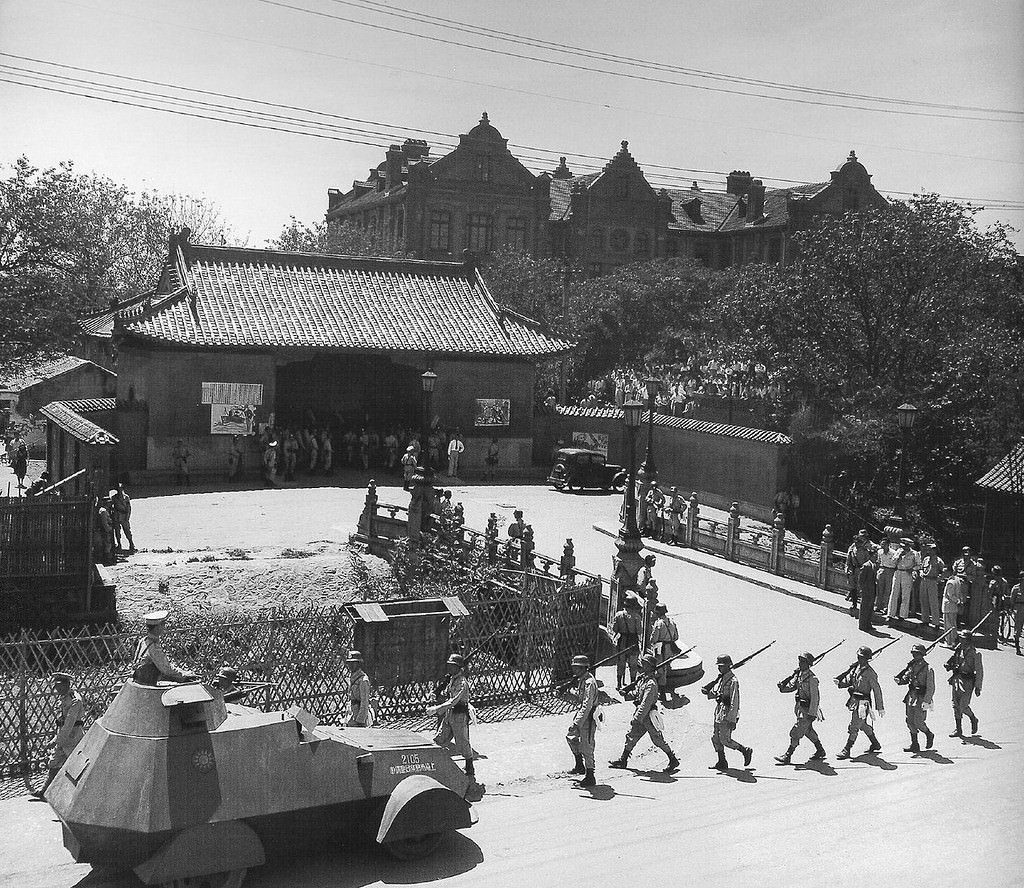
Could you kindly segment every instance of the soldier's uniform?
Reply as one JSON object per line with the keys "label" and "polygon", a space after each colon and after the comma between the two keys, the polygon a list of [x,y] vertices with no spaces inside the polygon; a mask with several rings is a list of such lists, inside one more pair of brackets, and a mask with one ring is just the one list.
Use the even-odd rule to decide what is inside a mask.
{"label": "soldier's uniform", "polygon": [[578,683],[575,689],[569,692],[568,696],[578,705],[566,736],[567,742],[576,759],[575,766],[572,773],[584,775],[581,786],[594,786],[595,754],[597,722],[598,688],[596,678],[589,672],[589,659],[584,655],[576,655],[572,662]]}
{"label": "soldier's uniform", "polygon": [[716,658],[720,674],[718,678],[704,693],[716,703],[713,726],[712,745],[719,757],[710,769],[725,770],[729,766],[725,757],[725,749],[730,748],[742,752],[745,767],[749,765],[752,757],[752,748],[741,744],[732,738],[732,734],[738,722],[740,705],[740,686],[732,670],[732,659],[727,654]]}
{"label": "soldier's uniform", "polygon": [[777,685],[781,693],[794,693],[794,712],[796,720],[790,732],[790,742],[787,751],[775,759],[781,764],[790,764],[792,755],[803,737],[807,736],[815,746],[815,753],[811,756],[811,760],[825,760],[826,752],[820,741],[813,723],[821,718],[818,680],[812,669],[814,657],[810,652],[804,652],[798,658],[799,666],[797,671]]}
{"label": "soldier's uniform", "polygon": [[372,691],[370,681],[363,667],[363,658],[359,651],[351,650],[346,659],[346,665],[351,670],[350,685],[350,716],[346,726],[351,727],[370,727],[373,723],[373,714],[371,704]]}
{"label": "soldier's uniform", "polygon": [[858,661],[836,680],[838,687],[848,689],[849,695],[847,706],[851,713],[847,744],[836,758],[845,759],[850,757],[852,748],[859,732],[863,731],[870,741],[869,752],[879,752],[882,748],[874,733],[873,726],[875,712],[884,716],[884,705],[881,690],[875,670],[868,664],[873,652],[866,646],[858,649]]}
{"label": "soldier's uniform", "polygon": [[475,776],[474,761],[476,755],[470,744],[469,723],[469,707],[471,696],[471,684],[463,672],[464,658],[458,654],[452,654],[448,660],[448,665],[456,668],[451,671],[446,693],[447,699],[438,704],[433,710],[442,719],[433,739],[437,745],[452,749],[455,753],[464,757],[466,774],[471,777]]}
{"label": "soldier's uniform", "polygon": [[935,688],[934,671],[924,658],[926,647],[922,644],[915,644],[912,648],[913,658],[895,678],[896,684],[908,686],[904,700],[906,711],[906,723],[911,735],[911,743],[904,751],[918,753],[920,749],[918,738],[918,733],[924,733],[926,740],[926,748],[932,748],[935,736],[926,725],[927,712],[932,706]]}
{"label": "soldier's uniform", "polygon": [[979,722],[970,705],[972,696],[976,694],[980,696],[983,679],[983,670],[980,652],[976,651],[970,631],[962,630],[958,636],[958,644],[944,667],[950,672],[949,683],[952,689],[952,703],[956,728],[950,737],[962,737],[962,717],[968,715],[972,725],[972,734],[978,734]]}
{"label": "soldier's uniform", "polygon": [[653,673],[656,662],[649,654],[640,659],[641,676],[639,679],[634,698],[635,712],[626,735],[623,751],[620,758],[609,763],[612,768],[626,769],[629,755],[645,734],[649,735],[653,745],[665,752],[669,760],[664,772],[673,773],[678,769],[679,761],[663,735],[663,722],[658,708],[659,692]]}
{"label": "soldier's uniform", "polygon": [[236,684],[237,678],[237,671],[232,667],[225,667],[218,670],[218,673],[214,680],[213,685],[223,696],[225,703],[235,702],[243,698],[246,694],[246,690],[238,688]]}
{"label": "soldier's uniform", "polygon": [[71,686],[71,674],[63,672],[55,672],[50,675],[60,693],[59,702],[60,710],[56,720],[57,731],[53,739],[51,754],[47,764],[48,776],[42,789],[34,794],[41,798],[75,748],[84,736],[84,700]]}
{"label": "soldier's uniform", "polygon": [[1020,581],[1011,589],[1007,605],[1013,620],[1013,640],[1017,654],[1021,655],[1020,641],[1024,624],[1024,572],[1020,572]]}
{"label": "soldier's uniform", "polygon": [[683,520],[687,509],[685,502],[680,496],[676,487],[671,487],[668,507],[669,511],[669,517],[668,542],[677,543],[683,539],[682,527]]}
{"label": "soldier's uniform", "polygon": [[168,616],[168,611],[155,611],[146,615],[147,635],[139,640],[136,650],[134,663],[133,680],[139,684],[156,686],[160,681],[185,682],[194,680],[195,676],[180,669],[169,660],[160,643],[159,635]]}
{"label": "soldier's uniform", "polygon": [[616,644],[618,652],[627,652],[616,659],[617,688],[621,689],[625,683],[627,665],[629,670],[630,682],[635,682],[638,668],[640,635],[642,628],[642,620],[638,598],[631,592],[627,592],[624,605],[614,616],[612,626],[613,630],[618,636]]}
{"label": "soldier's uniform", "polygon": [[[651,630],[650,645],[655,661],[659,663],[680,652],[677,642],[678,638],[678,631],[674,623],[667,615],[667,606],[663,604],[657,604],[655,608],[656,618]],[[660,693],[666,699],[668,694],[667,679],[669,664],[666,664],[657,669],[656,678]]]}

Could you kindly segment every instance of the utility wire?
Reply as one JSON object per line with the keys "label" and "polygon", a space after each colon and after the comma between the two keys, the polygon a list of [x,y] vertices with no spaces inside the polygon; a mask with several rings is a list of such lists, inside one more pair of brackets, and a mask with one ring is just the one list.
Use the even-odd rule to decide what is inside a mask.
{"label": "utility wire", "polygon": [[500,56],[541,63],[562,68],[690,89],[813,106],[865,111],[906,116],[982,121],[998,123],[1019,124],[1024,121],[969,115],[877,107],[860,104],[846,104],[789,96],[783,96],[701,84],[687,83],[637,73],[600,68],[474,44],[365,21],[320,10],[316,10],[275,0],[256,0],[262,4],[303,14],[325,18],[389,33],[398,34],[450,46],[455,46]]}
{"label": "utility wire", "polygon": [[[283,114],[205,101],[182,95],[177,96],[57,73],[36,71],[18,66],[0,63],[0,82],[137,108],[161,111],[193,118],[380,148],[401,138],[397,133],[407,128],[379,122],[365,122],[385,130],[345,126]],[[535,147],[518,159],[534,162],[543,167],[553,160],[540,154],[562,154],[574,158],[573,166],[582,171],[599,172],[608,164],[607,158]],[[672,171],[724,176],[726,171],[694,170],[651,163],[644,166],[671,171],[647,175],[647,179],[654,186],[666,185],[670,187],[690,186],[691,176],[673,175]],[[169,88],[283,108],[294,108],[306,113],[352,121],[362,120],[308,109],[166,84]],[[997,199],[989,201],[976,198],[955,197],[947,199],[983,204],[993,209],[1024,209],[1024,202]],[[161,82],[95,72],[99,75],[157,84]],[[721,187],[721,180],[698,179],[711,190]],[[795,185],[816,184],[799,180],[763,178]],[[913,193],[886,190],[884,194],[909,196]],[[75,70],[93,71],[72,66],[60,66]],[[449,134],[418,130],[452,138]],[[437,146],[449,149],[455,147],[453,143]]]}
{"label": "utility wire", "polygon": [[873,102],[947,110],[972,111],[993,114],[1024,115],[1024,111],[971,105],[961,105],[874,95],[827,89],[680,66],[644,59],[616,54],[489,28],[479,25],[441,17],[372,0],[330,0],[338,5],[347,6],[418,23],[425,23],[440,28],[585,58],[694,77],[800,93]]}

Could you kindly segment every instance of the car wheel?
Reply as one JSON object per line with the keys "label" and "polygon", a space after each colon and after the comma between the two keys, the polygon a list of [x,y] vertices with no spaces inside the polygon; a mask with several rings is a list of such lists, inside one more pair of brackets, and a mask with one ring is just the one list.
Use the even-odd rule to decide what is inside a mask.
{"label": "car wheel", "polygon": [[561,491],[565,489],[566,485],[564,481],[557,481],[552,483],[555,490]]}
{"label": "car wheel", "polygon": [[444,834],[437,832],[388,841],[383,843],[384,848],[394,857],[399,860],[406,861],[420,859],[431,854],[437,849],[441,842]]}

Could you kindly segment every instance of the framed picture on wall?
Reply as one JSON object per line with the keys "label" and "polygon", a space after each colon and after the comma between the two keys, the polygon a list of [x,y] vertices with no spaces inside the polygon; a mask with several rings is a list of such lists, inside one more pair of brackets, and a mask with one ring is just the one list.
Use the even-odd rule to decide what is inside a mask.
{"label": "framed picture on wall", "polygon": [[476,399],[475,403],[476,407],[475,411],[474,426],[479,427],[497,427],[508,426],[510,421],[510,399]]}

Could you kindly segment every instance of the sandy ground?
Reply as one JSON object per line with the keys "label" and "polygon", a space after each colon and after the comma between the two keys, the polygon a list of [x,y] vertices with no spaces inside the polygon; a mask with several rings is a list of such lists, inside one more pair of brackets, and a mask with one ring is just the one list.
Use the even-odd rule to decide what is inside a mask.
{"label": "sandy ground", "polygon": [[[888,633],[862,634],[848,614],[686,562],[661,556],[655,574],[684,641],[697,644],[707,663],[722,651],[738,658],[774,639],[777,644],[738,673],[743,690],[738,739],[755,747],[749,770],[731,753],[732,768],[723,775],[709,771],[712,706],[691,687],[688,700],[665,712],[666,734],[683,763],[672,778],[658,773],[664,758],[644,740],[633,759],[637,772],[611,772],[604,763],[618,755],[631,705],[607,706],[608,724],[598,738],[599,787],[589,792],[573,789],[562,773],[571,763],[564,743],[565,715],[477,726],[473,743],[486,755],[477,768],[484,790],[477,826],[450,840],[434,859],[413,865],[388,862],[371,850],[333,850],[297,863],[274,862],[251,874],[246,884],[258,888],[359,886],[445,880],[446,884],[484,886],[612,885],[627,880],[638,887],[660,883],[743,886],[910,884],[1016,886],[1024,884],[1018,849],[1024,837],[1020,800],[1024,789],[1024,659],[1009,651],[985,652],[985,692],[976,702],[982,734],[966,743],[945,737],[952,725],[940,650],[930,656],[939,684],[931,720],[938,737],[935,752],[920,757],[901,751],[907,740],[900,693],[891,679],[909,657],[910,638],[888,649],[876,663],[885,695],[887,715],[876,727],[884,752],[837,763],[833,757],[845,740],[845,696],[829,680],[848,665],[858,644],[882,644]],[[147,547],[307,546],[317,540],[343,540],[357,519],[363,491],[320,488],[309,491],[254,491],[135,497],[137,542]],[[519,505],[536,530],[539,550],[557,556],[566,536],[573,536],[580,567],[608,574],[613,544],[591,525],[615,523],[618,503],[614,497],[559,494],[541,487],[456,487],[470,524],[481,527],[491,511],[507,517]],[[22,798],[1,802],[0,883],[19,886],[130,885],[131,881],[101,879],[69,861],[48,806]],[[792,667],[800,649],[823,650],[842,638],[846,643],[819,666],[826,719],[819,729],[830,755],[828,765],[777,767],[770,758],[785,749],[793,702],[774,686]],[[381,490],[382,501],[406,503],[400,488]],[[803,764],[812,750],[805,744],[794,758]],[[606,668],[600,677],[613,686],[615,676]]]}

